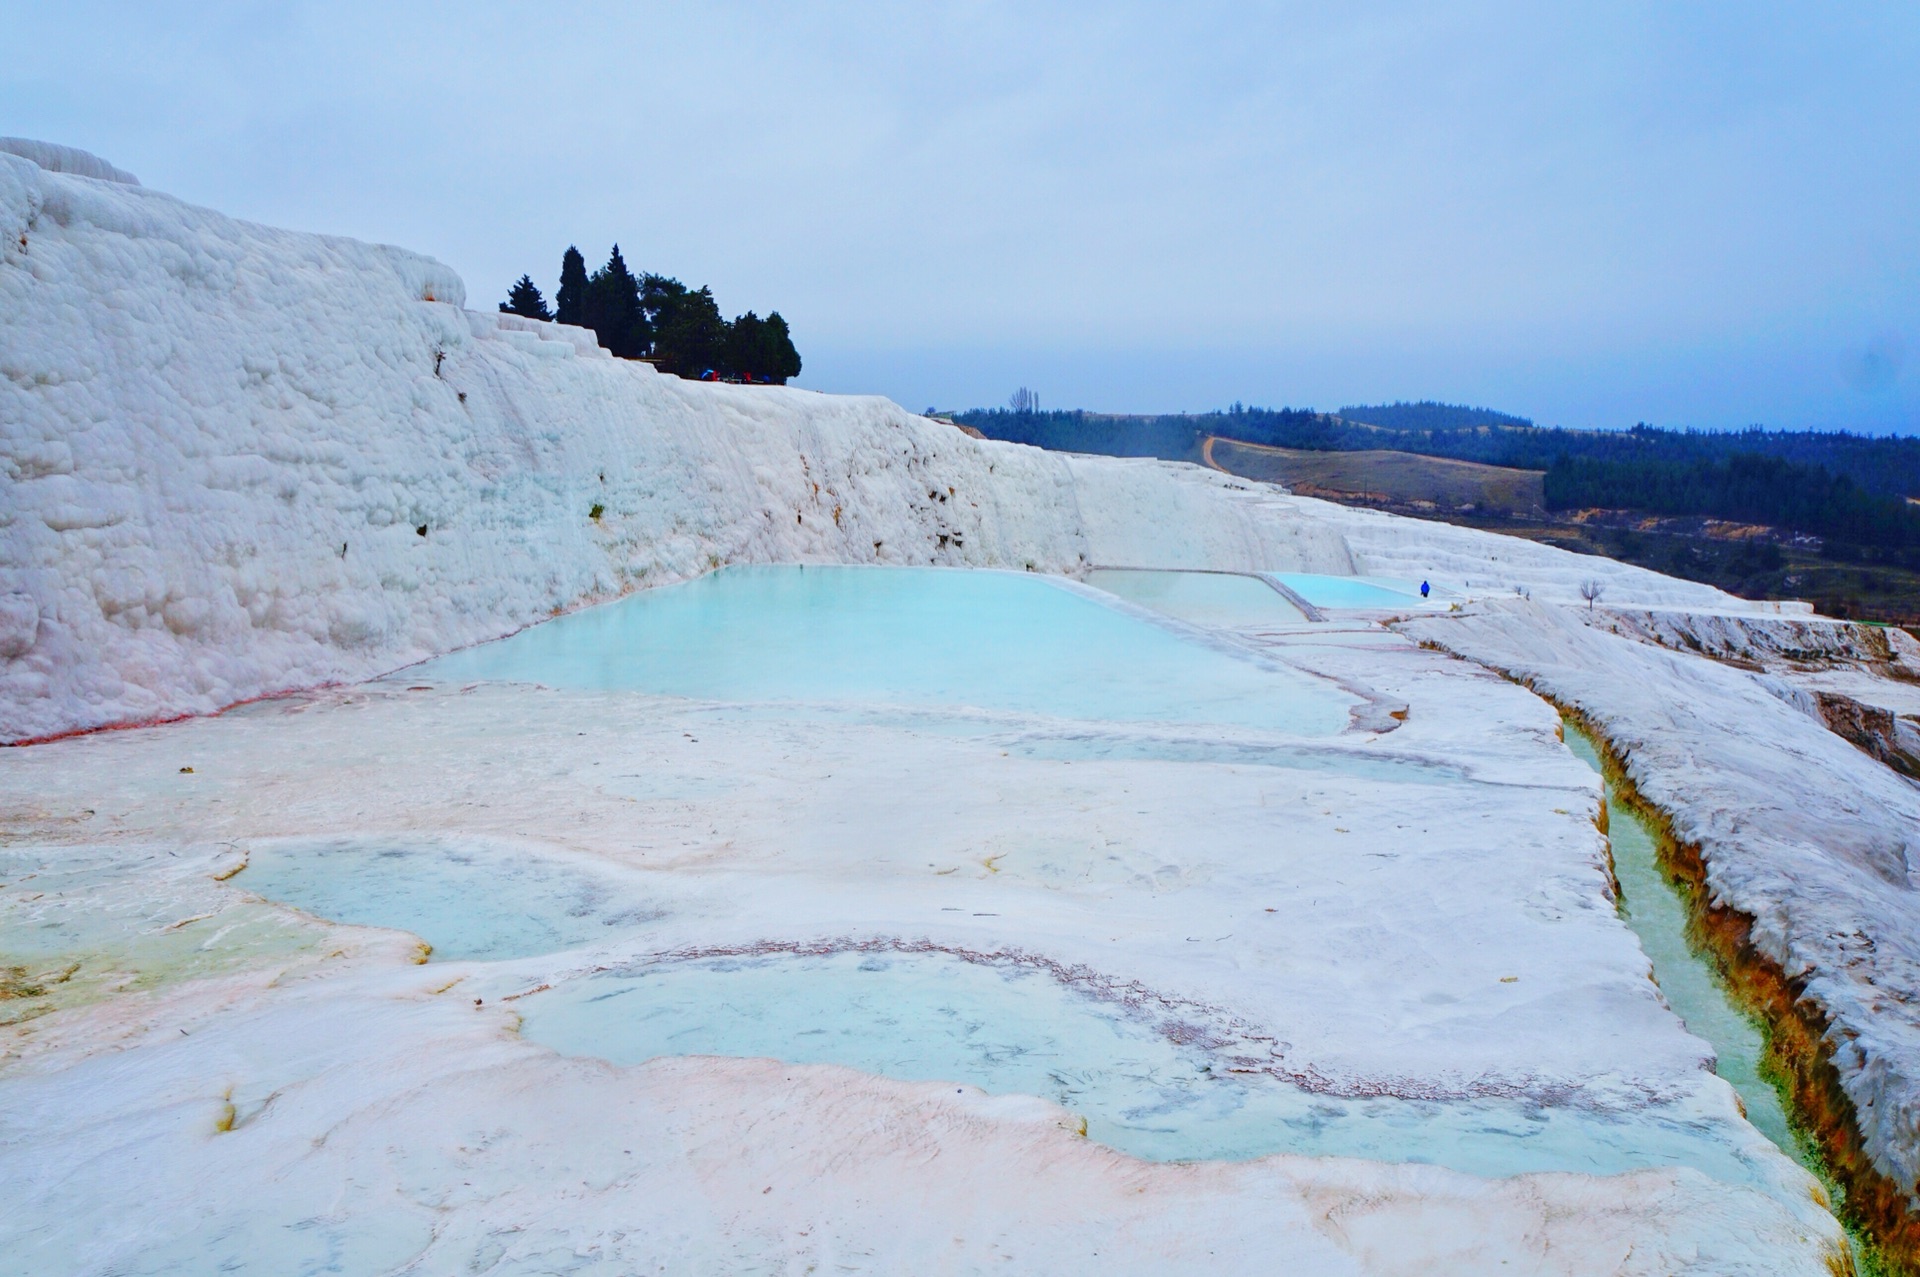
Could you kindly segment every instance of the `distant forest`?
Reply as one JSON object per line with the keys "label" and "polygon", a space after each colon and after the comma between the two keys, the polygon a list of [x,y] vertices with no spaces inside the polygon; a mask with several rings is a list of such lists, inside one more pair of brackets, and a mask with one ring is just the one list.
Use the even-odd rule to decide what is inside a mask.
{"label": "distant forest", "polygon": [[1545,473],[1545,505],[1554,510],[1593,508],[1631,509],[1669,515],[1698,515],[1772,526],[1822,537],[1829,557],[1891,562],[1920,570],[1920,510],[1901,498],[1873,492],[1824,466],[1803,464],[1755,452],[1738,452],[1718,458],[1685,459],[1652,457],[1615,460],[1560,455]]}
{"label": "distant forest", "polygon": [[522,275],[499,308],[502,312],[593,329],[601,345],[618,358],[653,360],[661,370],[691,379],[713,379],[782,384],[800,372],[802,364],[785,321],[776,310],[763,319],[750,310],[731,321],[724,319],[709,288],[690,289],[677,279],[652,273],[634,274],[627,266],[616,243],[606,264],[589,275],[579,249],[570,246],[564,254],[552,311],[530,276]]}
{"label": "distant forest", "polygon": [[973,410],[954,417],[991,437],[1062,450],[1198,461],[1201,441],[1211,435],[1269,446],[1326,451],[1386,449],[1546,472],[1545,495],[1549,509],[1611,508],[1709,517],[1767,525],[1825,539],[1827,556],[1920,567],[1920,510],[1905,499],[1920,494],[1920,438],[1761,429],[1721,432],[1664,429],[1642,424],[1621,432],[1549,428],[1491,410],[1424,402],[1342,408],[1338,413],[1240,406],[1205,414],[1121,416],[1069,411]]}
{"label": "distant forest", "polygon": [[1453,405],[1433,401],[1397,402],[1383,405],[1342,407],[1334,415],[1350,421],[1356,421],[1398,430],[1441,431],[1484,426],[1532,427],[1534,423],[1529,419],[1482,408]]}

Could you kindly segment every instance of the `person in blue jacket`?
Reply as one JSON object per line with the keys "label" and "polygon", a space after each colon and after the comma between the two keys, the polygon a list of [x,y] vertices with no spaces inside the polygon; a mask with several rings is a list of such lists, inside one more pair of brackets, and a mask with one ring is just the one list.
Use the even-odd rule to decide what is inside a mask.
{"label": "person in blue jacket", "polygon": [[1420,587],[1420,593],[1423,599],[1428,598],[1430,591],[1430,584],[1423,580]]}

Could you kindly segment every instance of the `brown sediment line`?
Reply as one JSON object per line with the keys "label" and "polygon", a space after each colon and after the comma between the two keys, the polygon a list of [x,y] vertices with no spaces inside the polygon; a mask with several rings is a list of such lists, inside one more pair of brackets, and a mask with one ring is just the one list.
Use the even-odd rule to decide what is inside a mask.
{"label": "brown sediment line", "polygon": [[[1670,816],[1639,793],[1612,741],[1591,717],[1540,692],[1527,680],[1520,680],[1575,722],[1595,745],[1615,797],[1633,809],[1652,831],[1659,865],[1680,889],[1687,908],[1689,942],[1709,954],[1738,1005],[1759,1018],[1764,1028],[1764,1062],[1775,1078],[1784,1080],[1788,1108],[1797,1127],[1812,1140],[1828,1173],[1845,1191],[1841,1216],[1868,1236],[1870,1270],[1908,1277],[1920,1277],[1920,1221],[1900,1187],[1873,1166],[1861,1134],[1855,1106],[1843,1089],[1827,1035],[1831,1023],[1823,1009],[1752,941],[1753,918],[1711,900],[1701,848],[1676,836]],[[1836,1272],[1854,1272],[1850,1255]]]}

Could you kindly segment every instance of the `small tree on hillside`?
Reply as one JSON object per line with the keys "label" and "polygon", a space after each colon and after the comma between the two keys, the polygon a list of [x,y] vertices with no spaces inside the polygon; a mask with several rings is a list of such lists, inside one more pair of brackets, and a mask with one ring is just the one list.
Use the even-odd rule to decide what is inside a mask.
{"label": "small tree on hillside", "polygon": [[734,320],[730,326],[724,354],[724,370],[732,375],[757,381],[783,384],[800,370],[801,362],[783,318],[776,311],[763,320],[751,310]]}
{"label": "small tree on hillside", "polygon": [[1590,614],[1592,613],[1595,604],[1605,591],[1604,584],[1596,579],[1583,580],[1580,586],[1580,594],[1583,599],[1589,602]]}
{"label": "small tree on hillside", "polygon": [[671,324],[679,306],[690,291],[678,279],[650,273],[642,276],[640,283],[640,303],[646,348],[643,353],[659,355],[658,342],[660,334]]}
{"label": "small tree on hillside", "polygon": [[633,358],[642,353],[643,342],[639,280],[630,272],[616,243],[607,263],[592,275],[587,284],[583,322],[595,331],[602,346],[618,357]]}
{"label": "small tree on hillside", "polygon": [[767,348],[766,324],[751,310],[736,318],[730,325],[723,355],[725,370],[733,375],[756,381],[764,381],[770,378],[770,353]]}
{"label": "small tree on hillside", "polygon": [[792,340],[787,323],[778,311],[769,313],[763,325],[763,343],[769,363],[764,371],[768,379],[778,384],[784,384],[790,379],[799,375],[802,368],[802,360]]}
{"label": "small tree on hillside", "polygon": [[709,289],[705,287],[684,295],[674,309],[667,325],[655,338],[655,353],[661,361],[662,369],[687,378],[700,378],[707,370],[723,370],[730,327],[720,314]]}
{"label": "small tree on hillside", "polygon": [[549,311],[540,292],[529,276],[524,274],[511,289],[507,300],[499,305],[500,311],[534,319],[550,320],[554,317]]}
{"label": "small tree on hillside", "polygon": [[555,297],[555,318],[557,322],[579,326],[584,325],[584,309],[588,284],[588,277],[584,259],[576,247],[570,246],[563,256],[559,285]]}

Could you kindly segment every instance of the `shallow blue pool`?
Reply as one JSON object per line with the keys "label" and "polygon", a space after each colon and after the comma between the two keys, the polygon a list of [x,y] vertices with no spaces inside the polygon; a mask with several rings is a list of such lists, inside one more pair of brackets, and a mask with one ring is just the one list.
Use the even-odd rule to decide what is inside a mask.
{"label": "shallow blue pool", "polygon": [[[1753,1159],[1726,1116],[1657,1105],[1611,1114],[1500,1097],[1441,1101],[1319,1094],[1274,1077],[1233,1073],[1234,1060],[1210,1050],[1204,1010],[1115,1000],[1019,957],[906,950],[883,941],[866,951],[786,952],[639,961],[595,969],[516,1000],[527,1038],[564,1053],[632,1064],[663,1056],[712,1055],[837,1064],[903,1080],[965,1082],[994,1093],[1043,1095],[1086,1118],[1091,1139],[1150,1160],[1243,1159],[1281,1152],[1433,1163],[1483,1175],[1564,1170],[1603,1174],[1650,1166],[1688,1165],[1727,1182],[1765,1185],[1770,1173]],[[345,838],[259,847],[233,885],[340,922],[404,929],[431,943],[435,959],[509,960],[589,946],[632,943],[671,911],[647,892],[644,878],[601,864],[511,848]]]}
{"label": "shallow blue pool", "polygon": [[235,886],[334,922],[407,931],[427,941],[434,960],[502,960],[555,952],[619,938],[660,917],[663,911],[633,885],[602,865],[585,868],[552,857],[505,849],[437,845],[412,841],[345,838],[335,840],[259,847],[250,854],[245,870],[233,880]]}
{"label": "shallow blue pool", "polygon": [[969,708],[1088,720],[1205,723],[1326,736],[1343,730],[1353,700],[1333,685],[1250,655],[1198,641],[1031,574],[981,570],[779,566],[731,568],[546,622],[508,638],[442,657],[407,672],[409,677],[540,682],[551,686],[652,692],[707,700]]}
{"label": "shallow blue pool", "polygon": [[1420,598],[1418,583],[1386,579],[1303,573],[1269,573],[1318,608],[1391,609],[1440,606],[1436,600]]}
{"label": "shallow blue pool", "polygon": [[1656,1106],[1609,1116],[1507,1099],[1424,1101],[1384,1096],[1356,1099],[1314,1093],[1267,1076],[1238,1074],[1200,1047],[1179,1045],[1157,1024],[1022,964],[933,953],[845,953],[705,958],[644,964],[565,982],[519,1001],[525,1036],[563,1053],[633,1064],[661,1056],[716,1055],[839,1064],[903,1080],[967,1082],[993,1093],[1041,1095],[1086,1118],[1089,1138],[1148,1160],[1246,1159],[1280,1152],[1433,1163],[1484,1176],[1553,1170],[1608,1174],[1651,1166],[1688,1165],[1726,1182],[1760,1184],[1765,1178],[1711,1118]]}
{"label": "shallow blue pool", "polygon": [[1259,577],[1233,573],[1135,569],[1097,569],[1088,574],[1087,583],[1134,603],[1201,625],[1226,626],[1283,625],[1304,623],[1307,618],[1282,595]]}

